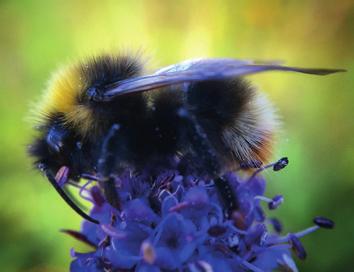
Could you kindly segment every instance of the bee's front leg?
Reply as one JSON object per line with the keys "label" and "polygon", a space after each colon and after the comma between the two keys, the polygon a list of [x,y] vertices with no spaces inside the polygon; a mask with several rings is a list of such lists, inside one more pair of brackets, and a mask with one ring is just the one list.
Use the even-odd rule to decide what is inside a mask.
{"label": "bee's front leg", "polygon": [[93,218],[80,209],[77,204],[73,203],[75,202],[69,198],[69,197],[61,187],[58,182],[56,178],[45,163],[39,163],[38,167],[46,176],[50,182],[51,184],[63,199],[72,209],[85,219],[93,223],[98,224],[99,224],[99,221]]}

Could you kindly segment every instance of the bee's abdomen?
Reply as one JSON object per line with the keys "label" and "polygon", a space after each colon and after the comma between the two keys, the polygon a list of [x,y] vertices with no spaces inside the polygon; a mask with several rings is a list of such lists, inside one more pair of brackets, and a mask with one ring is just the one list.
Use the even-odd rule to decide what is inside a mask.
{"label": "bee's abdomen", "polygon": [[219,154],[223,164],[232,168],[244,165],[251,167],[257,167],[263,162],[267,161],[270,157],[273,134],[276,127],[276,123],[273,108],[268,101],[265,96],[259,93],[243,79],[237,78],[236,79],[219,81],[205,81],[196,83],[191,85],[188,92],[187,101],[191,111],[196,117],[198,121],[203,127],[211,143]]}
{"label": "bee's abdomen", "polygon": [[211,81],[203,81],[192,84],[189,88],[187,96],[187,102],[191,111],[200,121],[204,121],[220,128],[226,127],[232,124],[235,118],[237,118],[242,112],[248,102],[252,99],[253,93],[253,89],[249,87],[248,83],[246,81],[236,78],[238,79]]}
{"label": "bee's abdomen", "polygon": [[277,129],[278,125],[273,107],[265,96],[260,93],[255,93],[251,100],[247,104],[238,117],[234,119],[232,124],[223,130],[222,137],[224,144],[230,149],[231,153],[230,158],[236,159],[243,167],[258,167],[269,160],[272,153],[272,148],[275,130]]}

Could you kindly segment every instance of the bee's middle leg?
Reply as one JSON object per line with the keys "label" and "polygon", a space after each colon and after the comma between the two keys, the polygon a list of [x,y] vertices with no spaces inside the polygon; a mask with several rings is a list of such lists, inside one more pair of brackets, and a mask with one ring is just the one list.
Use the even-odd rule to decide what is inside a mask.
{"label": "bee's middle leg", "polygon": [[116,149],[117,143],[117,136],[119,132],[119,125],[114,124],[110,129],[108,133],[103,142],[99,159],[97,165],[97,169],[100,179],[100,186],[103,188],[104,194],[109,204],[111,204],[114,208],[119,209],[121,208],[121,202],[115,186],[115,180],[112,175],[116,164],[118,160]]}

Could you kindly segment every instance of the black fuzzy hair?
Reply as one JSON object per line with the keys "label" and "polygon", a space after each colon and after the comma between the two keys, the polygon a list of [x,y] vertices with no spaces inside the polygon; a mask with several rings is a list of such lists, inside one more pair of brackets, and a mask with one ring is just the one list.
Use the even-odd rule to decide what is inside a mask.
{"label": "black fuzzy hair", "polygon": [[142,64],[138,57],[131,56],[109,55],[107,54],[91,58],[87,61],[80,63],[80,71],[81,75],[88,86],[101,86],[113,83],[127,78],[134,77],[141,75],[143,69]]}

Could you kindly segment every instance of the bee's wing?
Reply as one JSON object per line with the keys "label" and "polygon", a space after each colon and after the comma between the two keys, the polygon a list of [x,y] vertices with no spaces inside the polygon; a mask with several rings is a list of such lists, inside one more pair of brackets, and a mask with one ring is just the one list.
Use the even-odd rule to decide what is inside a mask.
{"label": "bee's wing", "polygon": [[116,86],[104,93],[104,100],[109,100],[113,97],[136,92],[141,92],[172,85],[177,84],[207,80],[218,80],[228,78],[236,77],[267,71],[287,71],[304,73],[308,74],[323,75],[344,71],[343,69],[338,69],[304,68],[284,66],[276,63],[277,62],[266,62],[260,63],[259,61],[255,62],[232,59],[201,59],[186,61],[160,69],[155,74],[133,78],[117,82]]}
{"label": "bee's wing", "polygon": [[184,71],[188,69],[196,69],[197,67],[201,68],[202,65],[204,69],[211,68],[211,69],[215,68],[215,65],[233,65],[231,66],[258,64],[265,65],[269,65],[276,64],[278,65],[282,63],[282,61],[276,60],[263,61],[261,60],[247,60],[225,59],[227,58],[219,59],[206,59],[201,58],[197,59],[192,59],[188,60],[172,65],[162,68],[155,72],[155,74],[160,74],[173,72]]}

